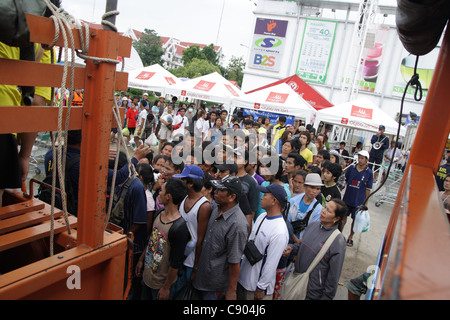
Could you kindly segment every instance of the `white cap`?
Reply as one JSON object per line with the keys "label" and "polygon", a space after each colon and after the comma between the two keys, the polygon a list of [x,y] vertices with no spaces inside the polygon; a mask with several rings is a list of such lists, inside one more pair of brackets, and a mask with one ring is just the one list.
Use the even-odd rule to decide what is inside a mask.
{"label": "white cap", "polygon": [[368,160],[370,157],[368,151],[364,150],[362,150],[358,152],[358,156],[359,155],[366,157]]}

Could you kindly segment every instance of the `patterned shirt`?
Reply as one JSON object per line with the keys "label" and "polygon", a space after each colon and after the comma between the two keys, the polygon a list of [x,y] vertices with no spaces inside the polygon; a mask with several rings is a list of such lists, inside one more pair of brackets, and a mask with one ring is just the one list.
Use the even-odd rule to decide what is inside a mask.
{"label": "patterned shirt", "polygon": [[193,284],[196,289],[204,291],[226,291],[228,284],[228,278],[229,264],[233,264],[240,263],[246,243],[249,230],[249,226],[245,217],[238,204],[233,207],[219,216],[220,210],[220,205],[214,204],[205,236],[196,274]]}

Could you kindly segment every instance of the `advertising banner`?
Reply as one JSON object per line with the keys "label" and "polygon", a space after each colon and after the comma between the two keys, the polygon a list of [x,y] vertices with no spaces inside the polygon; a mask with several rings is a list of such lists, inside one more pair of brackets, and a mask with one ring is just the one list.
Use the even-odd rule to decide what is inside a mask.
{"label": "advertising banner", "polygon": [[274,125],[277,124],[277,119],[278,121],[279,116],[285,116],[286,118],[286,125],[291,124],[289,125],[294,125],[294,116],[291,116],[283,114],[279,114],[271,112],[268,112],[257,110],[248,109],[244,108],[243,110],[243,114],[246,115],[253,115],[255,121],[260,117],[270,118],[270,123]]}
{"label": "advertising banner", "polygon": [[321,83],[325,83],[329,64],[333,47],[337,25],[337,22],[311,19],[306,19],[304,31],[296,72],[302,79],[308,82]]}
{"label": "advertising banner", "polygon": [[[397,66],[396,65],[397,71],[392,96],[402,97],[405,90],[406,85],[410,80],[414,73],[414,69],[416,61],[416,56],[409,54],[404,48],[401,60]],[[438,57],[440,48],[436,47],[429,53],[418,58],[417,71],[422,89],[423,98],[426,98],[434,72]],[[412,86],[409,86],[405,97],[409,99],[414,99],[416,88]]]}
{"label": "advertising banner", "polygon": [[248,67],[252,68],[278,72],[280,69],[285,43],[284,45],[288,21],[280,20],[257,18],[254,33],[252,45],[250,49],[250,55]]}
{"label": "advertising banner", "polygon": [[389,27],[385,26],[379,26],[372,32],[370,32],[370,41],[366,40],[366,44],[363,52],[362,61],[359,70],[359,76],[357,80],[359,85],[359,90],[362,90],[371,92],[375,92],[378,76],[383,56],[383,49],[386,44],[389,31]]}

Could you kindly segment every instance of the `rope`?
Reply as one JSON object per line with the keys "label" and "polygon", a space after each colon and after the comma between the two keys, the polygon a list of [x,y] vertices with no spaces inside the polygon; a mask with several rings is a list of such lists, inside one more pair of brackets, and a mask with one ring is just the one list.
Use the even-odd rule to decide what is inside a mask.
{"label": "rope", "polygon": [[[64,156],[62,150],[63,146],[67,144],[67,130],[70,118],[71,101],[73,97],[69,97],[68,108],[66,118],[64,134],[62,129],[63,107],[62,101],[64,97],[64,93],[66,89],[65,84],[66,84],[68,69],[68,44],[66,28],[70,38],[71,46],[74,47],[74,40],[68,20],[72,21],[75,20],[61,8],[58,8],[47,0],[44,1],[53,14],[51,18],[55,26],[55,35],[51,44],[45,48],[52,49],[58,40],[61,32],[63,36],[65,60],[61,89],[62,93],[60,97],[58,115],[58,124],[57,137],[58,147],[55,151],[55,140],[52,135],[53,164],[55,164],[55,155],[57,151],[56,163],[57,161],[57,167],[53,166],[52,179],[51,219],[50,236],[50,255],[54,255],[54,206],[56,191],[55,187],[56,181],[56,170],[58,170],[58,175],[62,198],[62,209],[67,231],[71,235],[71,230],[69,225],[67,207],[67,198],[65,188],[65,168],[67,148],[64,149]],[[70,85],[71,91],[73,91],[74,75],[74,60],[75,56],[72,50],[71,76]]]}
{"label": "rope", "polygon": [[[410,85],[415,86],[416,88],[414,96],[415,101],[420,101],[422,98],[422,89],[421,84],[419,80],[419,75],[417,72],[417,68],[419,57],[420,56],[416,56],[416,60],[414,69],[414,73],[413,75],[406,85],[402,98],[401,103],[400,112],[400,116],[402,115],[404,102],[406,96],[407,90]],[[385,183],[388,178],[391,167],[394,162],[393,159],[391,160],[384,178],[376,190],[369,194],[363,203],[364,210],[367,210],[367,202],[371,196],[379,191]],[[395,145],[391,155],[395,155],[397,148],[398,141],[400,133],[401,126],[401,122],[399,118],[399,121],[396,138]]]}
{"label": "rope", "polygon": [[[89,34],[89,25],[85,23],[80,27],[73,17],[62,8],[58,8],[47,0],[43,0],[52,12],[51,18],[55,26],[55,34],[52,43],[44,48],[51,49],[56,43],[62,33],[64,44],[64,56],[65,56],[63,76],[61,86],[61,95],[59,99],[58,128],[56,141],[58,142],[58,151],[55,147],[56,142],[52,135],[53,162],[55,159],[56,150],[58,152],[57,161],[57,167],[62,197],[63,213],[69,235],[71,232],[68,220],[67,205],[67,199],[65,189],[65,166],[66,162],[67,148],[62,152],[63,146],[67,144],[68,129],[74,88],[75,58],[75,54],[79,57],[85,60],[92,60],[98,63],[102,62],[116,64],[120,63],[120,60],[88,56],[90,35]],[[70,88],[70,93],[67,105],[68,106],[64,130],[62,126],[64,93],[66,90],[66,84],[68,69],[68,46],[67,33],[68,33],[72,50]],[[50,255],[53,255],[54,249],[54,212],[56,175],[56,171],[53,169],[52,176],[51,226],[50,235]],[[114,104],[113,113],[118,126],[119,136],[117,147],[117,152],[119,155],[120,144],[124,144],[119,108],[114,97],[113,97]],[[110,213],[112,208],[114,188],[117,173],[118,159],[117,155],[115,162],[110,201],[108,207],[107,216],[105,220],[105,229],[109,219]],[[74,39],[70,23],[77,25],[80,35],[81,51],[75,50]],[[113,24],[105,19],[110,16],[119,14],[118,10],[105,13],[102,17],[102,24],[107,25],[117,33],[117,27]],[[134,167],[131,162],[131,159],[125,144],[125,150],[130,169],[129,173],[129,177],[137,174]],[[124,59],[122,59],[122,72],[124,68]]]}

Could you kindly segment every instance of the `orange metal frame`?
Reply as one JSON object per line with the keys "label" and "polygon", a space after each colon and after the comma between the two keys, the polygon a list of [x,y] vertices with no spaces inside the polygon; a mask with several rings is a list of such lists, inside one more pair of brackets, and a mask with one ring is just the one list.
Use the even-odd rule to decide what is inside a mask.
{"label": "orange metal frame", "polygon": [[[127,90],[127,73],[116,72],[116,65],[107,63],[94,64],[91,60],[87,60],[85,68],[76,68],[74,88],[85,88],[84,107],[71,108],[71,118],[69,129],[82,129],[82,138],[80,168],[78,217],[69,216],[71,234],[68,233],[60,210],[55,210],[55,242],[59,252],[51,256],[41,248],[47,245],[50,232],[50,206],[25,194],[18,192],[7,192],[4,198],[8,198],[10,205],[0,208],[0,254],[14,255],[15,250],[33,254],[20,254],[22,261],[18,263],[18,267],[0,275],[0,299],[122,299],[127,243],[125,234],[115,231],[105,231],[106,204],[106,189],[108,169],[109,140],[112,123],[113,94],[115,90]],[[0,84],[59,87],[61,83],[63,66],[4,59],[0,59]],[[0,133],[21,132],[55,131],[57,127],[57,116],[58,108],[41,106],[33,107],[15,107],[0,106]],[[131,39],[120,36],[117,32],[96,29],[90,31],[89,56],[117,59],[118,56],[129,57],[131,49]],[[49,19],[27,14],[27,21],[31,33],[30,38],[32,42],[47,44],[52,42],[55,30],[53,22]],[[74,265],[80,268],[81,289],[70,289],[67,285],[67,280],[72,274],[68,272],[68,267]],[[78,30],[74,29],[75,49],[81,49]],[[61,38],[55,45],[64,46]],[[39,259],[33,260],[36,255]]]}
{"label": "orange metal frame", "polygon": [[440,202],[434,176],[437,171],[450,129],[450,114],[449,110],[450,94],[449,86],[450,80],[450,34],[447,30],[422,115],[415,140],[413,145],[399,192],[381,248],[379,260],[380,276],[377,280],[372,299],[450,299],[450,278],[448,274],[450,263],[450,241],[449,222]]}

